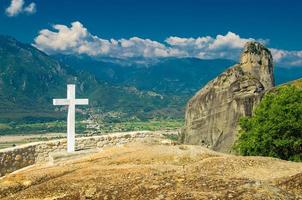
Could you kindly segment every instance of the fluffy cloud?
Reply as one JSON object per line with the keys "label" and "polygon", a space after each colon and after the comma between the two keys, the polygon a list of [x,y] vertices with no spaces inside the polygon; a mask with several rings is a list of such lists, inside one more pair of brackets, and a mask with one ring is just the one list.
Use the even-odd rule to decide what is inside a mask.
{"label": "fluffy cloud", "polygon": [[11,0],[11,4],[6,9],[6,14],[10,17],[16,16],[23,12],[25,13],[32,14],[36,12],[36,4],[34,3],[30,3],[28,6],[24,7],[25,2],[23,1],[25,0]]}
{"label": "fluffy cloud", "polygon": [[138,57],[144,57],[148,58],[159,57],[167,57],[173,55],[177,56],[181,56],[182,52],[171,48],[166,47],[165,45],[158,42],[147,39],[142,39],[137,37],[133,37],[129,39],[121,39],[117,40],[113,39],[108,40],[102,39],[89,33],[87,29],[79,22],[73,22],[70,27],[63,25],[53,25],[54,32],[47,29],[41,30],[35,40],[34,46],[50,54],[56,53],[75,54],[86,54],[92,56],[101,56],[121,58]]}
{"label": "fluffy cloud", "polygon": [[218,35],[214,38],[209,36],[194,38],[190,38],[170,37],[165,40],[166,43],[176,49],[182,50],[182,51],[186,52],[188,56],[193,57],[204,59],[222,58],[233,59],[237,59],[242,48],[247,41],[253,41],[256,39],[250,38],[246,39],[244,38],[240,38],[240,36],[229,31],[226,35]]}
{"label": "fluffy cloud", "polygon": [[[195,38],[182,38],[174,36],[169,37],[162,43],[148,39],[143,39],[138,37],[134,37],[127,39],[113,39],[107,40],[91,34],[80,22],[73,22],[70,27],[63,25],[54,25],[52,30],[45,29],[40,31],[38,36],[36,37],[33,45],[41,50],[51,54],[59,53],[68,54],[84,54],[95,57],[107,57],[124,59],[131,58],[151,58],[174,57],[193,57],[203,59],[212,59],[221,58],[237,60],[244,45],[247,41],[259,41],[266,44],[268,40],[248,38],[242,38],[235,33],[229,32],[225,35],[218,35],[215,37],[208,36]],[[292,66],[302,64],[302,51],[290,51],[275,49],[271,49],[275,61]]]}
{"label": "fluffy cloud", "polygon": [[273,56],[274,60],[282,66],[288,67],[291,66],[302,66],[302,51],[290,51],[278,49],[271,48],[270,50]]}
{"label": "fluffy cloud", "polygon": [[50,54],[56,53],[75,54],[86,54],[92,56],[103,56],[117,58],[123,58],[140,57],[149,58],[172,57],[195,57],[208,59],[217,58],[223,58],[236,59],[238,56],[241,49],[247,41],[255,39],[244,39],[231,32],[227,33],[225,36],[219,35],[214,38],[209,36],[196,38],[191,38],[169,37],[162,43],[148,39],[133,37],[129,39],[114,39],[106,40],[93,35],[79,22],[73,22],[70,27],[63,25],[53,25],[53,31],[46,29],[40,31],[38,36],[35,39],[34,46]]}

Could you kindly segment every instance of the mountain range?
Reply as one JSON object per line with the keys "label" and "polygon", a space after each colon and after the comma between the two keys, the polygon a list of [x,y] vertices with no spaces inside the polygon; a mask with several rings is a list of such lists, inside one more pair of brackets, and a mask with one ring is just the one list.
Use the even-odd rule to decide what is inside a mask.
{"label": "mountain range", "polygon": [[[153,118],[182,118],[186,102],[192,95],[209,81],[218,75],[236,62],[229,60],[222,59],[204,60],[193,58],[167,58],[155,60],[147,64],[143,63],[122,61],[113,59],[95,58],[79,55],[48,55],[29,44],[24,44],[9,36],[0,36],[0,122],[19,121],[46,121],[66,118],[61,109],[52,105],[52,98],[66,98],[66,83],[73,83],[77,84],[77,97],[88,97],[91,105],[82,108],[82,114],[101,113],[115,113],[112,118],[126,119],[135,117],[143,120]],[[289,68],[278,66],[274,68],[276,84],[281,84],[302,77],[302,67]]]}
{"label": "mountain range", "polygon": [[[1,103],[0,108],[0,119],[2,122],[17,121],[45,121],[63,118],[65,117],[59,110],[52,105],[52,98],[62,98],[66,97],[66,83],[75,83],[77,86],[77,97],[89,97],[91,104],[86,110],[98,110],[102,112],[114,111],[125,115],[149,117],[144,115],[149,105],[153,106],[150,111],[163,109],[168,109],[169,105],[174,106],[171,98],[167,98],[148,91],[139,91],[133,87],[126,87],[108,84],[107,82],[98,79],[91,73],[80,70],[76,70],[63,63],[61,63],[30,45],[21,43],[13,38],[5,36],[0,36],[0,99]],[[176,108],[180,107],[177,104]]]}

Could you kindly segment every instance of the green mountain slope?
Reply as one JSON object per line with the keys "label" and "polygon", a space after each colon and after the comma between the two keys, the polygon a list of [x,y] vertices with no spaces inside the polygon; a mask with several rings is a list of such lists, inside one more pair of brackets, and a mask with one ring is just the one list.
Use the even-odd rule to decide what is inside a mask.
{"label": "green mountain slope", "polygon": [[[64,118],[65,114],[58,112],[56,108],[52,105],[52,98],[62,98],[66,97],[66,83],[75,83],[77,86],[77,97],[87,97],[91,100],[89,107],[83,107],[83,109],[92,112],[96,111],[100,113],[113,112],[121,113],[125,117],[135,116],[143,118],[151,118],[160,113],[166,113],[166,116],[170,114],[173,116],[177,115],[180,116],[181,108],[185,101],[173,96],[162,96],[150,91],[140,91],[133,87],[114,86],[103,81],[97,80],[91,73],[72,69],[66,65],[62,64],[38,50],[30,45],[21,43],[11,37],[1,36],[0,41],[0,121],[4,122],[8,122],[12,120],[19,121],[44,121]],[[169,110],[169,113],[164,111]]]}
{"label": "green mountain slope", "polygon": [[58,93],[58,94],[62,94],[63,90],[63,85],[65,85],[68,80],[74,79],[73,74],[67,69],[62,68],[60,64],[43,53],[29,45],[23,44],[10,37],[0,36],[0,68],[1,72],[0,77],[0,92],[1,106],[0,108],[1,118],[21,118],[33,116],[50,117],[56,115],[53,113],[48,113],[52,110],[49,109],[51,101],[51,97]]}

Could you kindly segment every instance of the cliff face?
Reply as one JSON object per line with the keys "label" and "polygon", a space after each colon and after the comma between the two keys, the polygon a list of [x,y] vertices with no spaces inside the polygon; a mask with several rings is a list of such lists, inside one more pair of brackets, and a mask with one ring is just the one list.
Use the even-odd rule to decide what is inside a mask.
{"label": "cliff face", "polygon": [[216,78],[208,83],[206,86],[196,93],[194,97],[188,102],[185,117],[185,126],[182,133],[182,139],[184,143],[202,145],[206,146],[217,151],[226,152],[230,151],[238,130],[238,121],[241,116],[250,116],[254,108],[259,102],[266,91],[274,86],[273,69],[273,62],[272,57],[268,49],[261,44],[256,42],[248,42],[245,46],[240,59],[240,63],[233,66],[228,69]]}

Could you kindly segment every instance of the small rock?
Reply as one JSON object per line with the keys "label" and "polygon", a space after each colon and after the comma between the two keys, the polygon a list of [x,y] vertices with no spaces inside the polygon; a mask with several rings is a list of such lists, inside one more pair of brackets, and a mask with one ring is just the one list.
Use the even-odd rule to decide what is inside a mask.
{"label": "small rock", "polygon": [[18,161],[22,159],[22,156],[18,154],[17,156],[16,154],[15,160]]}

